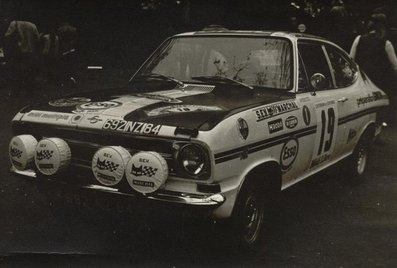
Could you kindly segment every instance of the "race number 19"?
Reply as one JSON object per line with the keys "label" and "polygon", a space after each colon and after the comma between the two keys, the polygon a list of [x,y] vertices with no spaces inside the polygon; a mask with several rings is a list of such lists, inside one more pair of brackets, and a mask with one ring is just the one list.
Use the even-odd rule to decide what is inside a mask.
{"label": "race number 19", "polygon": [[[320,140],[317,155],[327,152],[330,150],[333,140],[334,136],[335,120],[335,112],[333,108],[331,107],[326,110],[322,110],[321,113],[321,129]],[[325,140],[325,136],[326,132],[329,135],[327,140]]]}

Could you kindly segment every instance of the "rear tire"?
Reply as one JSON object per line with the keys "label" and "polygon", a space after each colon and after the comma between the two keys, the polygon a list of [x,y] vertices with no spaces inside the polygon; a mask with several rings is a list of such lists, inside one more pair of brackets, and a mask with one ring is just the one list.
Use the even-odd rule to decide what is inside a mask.
{"label": "rear tire", "polygon": [[369,132],[365,132],[362,136],[358,142],[351,156],[349,156],[346,166],[348,173],[353,182],[357,182],[362,181],[366,174],[370,148],[372,143],[373,139]]}

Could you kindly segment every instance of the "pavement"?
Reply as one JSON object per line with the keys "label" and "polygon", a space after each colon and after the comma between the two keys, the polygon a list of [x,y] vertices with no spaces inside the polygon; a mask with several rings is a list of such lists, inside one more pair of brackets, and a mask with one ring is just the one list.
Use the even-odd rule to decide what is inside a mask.
{"label": "pavement", "polygon": [[[34,182],[13,175],[8,172],[7,148],[10,137],[10,119],[21,107],[44,96],[50,97],[59,93],[44,85],[31,96],[8,97],[0,90],[1,106],[0,152],[4,153],[0,161],[0,256],[0,266],[5,267],[158,267],[302,267],[397,267],[397,261],[397,148],[397,127],[386,127],[372,149],[368,173],[364,181],[358,184],[352,184],[339,167],[332,168],[283,191],[281,201],[276,205],[279,213],[272,221],[271,232],[263,249],[256,253],[244,254],[234,250],[214,239],[214,223],[194,218],[181,218],[174,216],[174,211],[167,210],[158,215],[149,211],[144,218],[135,213],[127,215],[92,209],[63,206],[54,209],[54,204],[49,201]],[[110,75],[104,72],[100,77],[104,80],[114,77],[114,84],[99,82],[98,73],[85,75],[78,87],[69,91],[77,91],[93,87],[118,85],[123,74]]]}

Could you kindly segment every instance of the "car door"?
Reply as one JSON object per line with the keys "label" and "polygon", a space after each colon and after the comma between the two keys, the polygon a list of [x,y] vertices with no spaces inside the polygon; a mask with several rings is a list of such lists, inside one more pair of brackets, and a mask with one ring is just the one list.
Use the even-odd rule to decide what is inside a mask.
{"label": "car door", "polygon": [[354,146],[353,140],[358,134],[359,130],[362,126],[356,122],[358,120],[348,120],[352,115],[357,112],[356,95],[357,94],[356,90],[358,86],[356,83],[358,76],[358,67],[349,57],[346,53],[334,45],[326,44],[325,46],[331,67],[331,71],[334,78],[337,96],[336,97],[338,108],[338,113],[339,117],[338,124],[338,144],[336,148],[336,155],[340,155],[342,156],[350,152]]}
{"label": "car door", "polygon": [[[307,80],[306,86],[300,87],[299,99],[305,102],[302,109],[306,109],[306,113],[311,115],[316,125],[316,131],[313,140],[314,145],[311,157],[311,161],[308,167],[308,172],[312,172],[328,164],[338,156],[334,153],[339,150],[337,149],[339,108],[337,96],[338,96],[338,90],[335,86],[335,80],[330,68],[330,63],[323,42],[303,41],[298,43],[298,49],[302,63],[301,67]],[[317,76],[322,76],[323,78],[321,87],[315,89],[311,81]]]}

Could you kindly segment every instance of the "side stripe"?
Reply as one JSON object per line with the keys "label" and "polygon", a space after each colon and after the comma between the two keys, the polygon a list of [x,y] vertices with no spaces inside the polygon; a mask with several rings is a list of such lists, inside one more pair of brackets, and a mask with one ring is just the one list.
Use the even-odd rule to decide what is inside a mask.
{"label": "side stripe", "polygon": [[[275,137],[267,139],[250,144],[227,151],[215,154],[215,164],[217,164],[241,157],[241,156],[267,149],[274,146],[281,144],[285,142],[292,137],[299,138],[310,135],[316,133],[317,125],[316,125]],[[338,122],[338,126],[354,120],[361,117],[378,111],[382,107],[377,107],[373,108],[370,108],[339,119]]]}
{"label": "side stripe", "polygon": [[297,138],[316,133],[316,126],[312,126],[307,128],[288,133],[275,137],[257,142],[241,147],[220,153],[215,155],[215,162],[216,164],[224,162],[232,159],[241,157],[241,155],[252,153],[266,149],[285,142],[292,136]]}
{"label": "side stripe", "polygon": [[376,112],[383,107],[373,107],[375,108],[371,108],[352,114],[342,118],[339,118],[338,123],[338,125],[341,125],[346,123],[350,121],[352,121],[363,116]]}

